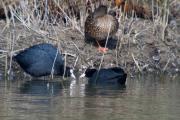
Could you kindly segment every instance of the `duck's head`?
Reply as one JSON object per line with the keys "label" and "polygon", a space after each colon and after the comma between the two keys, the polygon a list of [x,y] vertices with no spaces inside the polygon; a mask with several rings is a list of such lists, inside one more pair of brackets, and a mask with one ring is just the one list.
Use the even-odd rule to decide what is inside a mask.
{"label": "duck's head", "polygon": [[93,14],[93,18],[97,18],[103,16],[107,14],[107,9],[108,11],[107,6],[101,5],[99,7],[94,10]]}
{"label": "duck's head", "polygon": [[124,6],[126,1],[127,0],[114,0],[115,6],[120,7],[120,6]]}

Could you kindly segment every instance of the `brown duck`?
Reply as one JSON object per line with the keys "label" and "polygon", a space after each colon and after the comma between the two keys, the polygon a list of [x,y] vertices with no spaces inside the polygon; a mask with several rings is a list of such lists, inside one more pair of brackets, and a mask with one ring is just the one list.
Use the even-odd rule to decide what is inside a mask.
{"label": "brown duck", "polygon": [[134,11],[137,16],[138,17],[142,18],[151,19],[152,17],[152,12],[148,4],[144,3],[144,4],[138,2],[134,0],[114,0],[114,2],[117,7],[121,7],[124,13],[129,14],[127,13],[132,13]]}
{"label": "brown duck", "polygon": [[117,32],[119,25],[118,20],[114,17],[116,16],[107,12],[107,6],[101,5],[94,11],[95,12],[88,14],[90,15],[86,18],[85,25],[85,37],[87,41],[93,41],[95,40],[99,48],[97,49],[101,52],[106,53],[108,49],[100,46],[100,43],[105,41],[109,33],[109,37],[111,37]]}

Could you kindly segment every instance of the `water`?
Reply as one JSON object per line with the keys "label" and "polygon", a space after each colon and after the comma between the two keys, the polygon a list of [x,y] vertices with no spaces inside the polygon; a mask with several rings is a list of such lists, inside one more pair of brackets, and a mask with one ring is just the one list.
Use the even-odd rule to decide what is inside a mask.
{"label": "water", "polygon": [[147,75],[138,75],[132,79],[128,78],[126,87],[114,87],[88,86],[82,81],[71,81],[61,82],[57,79],[53,80],[30,80],[24,79],[12,80],[6,81],[1,78],[0,83],[0,120],[67,120],[121,120],[119,119],[133,120],[180,120],[180,77],[171,77],[167,75],[145,74]]}

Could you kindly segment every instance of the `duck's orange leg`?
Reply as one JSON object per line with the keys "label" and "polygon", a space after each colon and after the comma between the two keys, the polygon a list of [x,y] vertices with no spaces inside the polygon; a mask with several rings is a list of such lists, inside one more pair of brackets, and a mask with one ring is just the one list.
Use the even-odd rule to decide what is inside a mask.
{"label": "duck's orange leg", "polygon": [[97,40],[96,41],[98,45],[98,51],[102,53],[107,53],[108,49],[109,48],[103,47],[101,47],[101,46]]}
{"label": "duck's orange leg", "polygon": [[107,53],[108,49],[108,48],[103,47],[99,46],[98,49],[99,52],[103,53]]}

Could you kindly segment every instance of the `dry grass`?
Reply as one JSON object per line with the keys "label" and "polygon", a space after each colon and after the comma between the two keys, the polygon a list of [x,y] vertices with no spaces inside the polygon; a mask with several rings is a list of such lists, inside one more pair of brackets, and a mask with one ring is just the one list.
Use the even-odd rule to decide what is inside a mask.
{"label": "dry grass", "polygon": [[[157,71],[180,72],[180,38],[179,33],[180,29],[179,20],[179,16],[173,17],[171,11],[173,4],[180,4],[180,2],[176,0],[166,0],[157,2],[153,0],[146,4],[151,5],[153,16],[153,20],[135,18],[131,16],[127,16],[123,14],[120,14],[118,19],[120,24],[118,32],[114,38],[117,39],[114,49],[110,50],[107,54],[103,54],[97,53],[96,49],[93,45],[84,43],[84,23],[88,14],[87,11],[88,6],[85,0],[76,0],[72,2],[65,1],[54,0],[56,12],[45,4],[44,7],[39,8],[42,4],[22,3],[17,6],[8,6],[4,4],[3,5],[6,15],[8,14],[8,9],[13,17],[6,18],[6,21],[0,21],[1,30],[0,33],[0,65],[5,69],[5,73],[10,73],[12,65],[14,67],[12,63],[12,56],[21,50],[38,43],[47,42],[58,46],[59,49],[67,58],[66,64],[73,67],[79,71],[88,67],[95,67],[97,68],[115,66],[120,66],[130,73],[148,71]],[[91,0],[90,8],[93,9],[100,4],[104,4],[109,6],[109,9],[114,9],[112,1],[99,2]],[[80,18],[77,18],[78,14]],[[170,15],[171,21],[169,18]]]}

